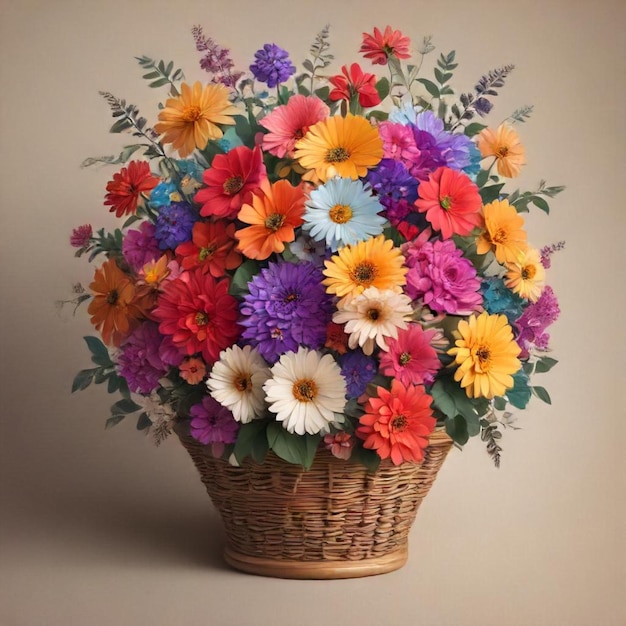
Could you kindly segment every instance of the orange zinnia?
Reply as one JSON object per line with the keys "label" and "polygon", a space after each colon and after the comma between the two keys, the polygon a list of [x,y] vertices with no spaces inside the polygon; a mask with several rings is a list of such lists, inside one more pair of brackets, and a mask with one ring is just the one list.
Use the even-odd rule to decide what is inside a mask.
{"label": "orange zinnia", "polygon": [[493,249],[498,263],[515,263],[528,247],[527,240],[527,234],[523,227],[525,221],[517,212],[515,208],[506,199],[501,201],[497,200],[484,206],[483,211],[485,230],[477,239],[477,254],[484,254]]}
{"label": "orange zinnia", "polygon": [[118,347],[120,343],[136,325],[137,321],[145,315],[137,303],[135,286],[128,275],[119,268],[113,259],[109,259],[95,272],[94,279],[90,286],[93,296],[88,308],[88,312],[91,316],[91,322],[101,333],[104,342]]}
{"label": "orange zinnia", "polygon": [[231,125],[235,124],[233,117],[240,111],[229,102],[229,90],[221,84],[212,84],[202,87],[201,82],[195,82],[192,88],[184,82],[181,86],[181,95],[176,98],[169,98],[164,109],[159,114],[159,121],[154,128],[160,134],[164,134],[163,142],[172,144],[174,149],[178,151],[181,157],[185,157],[189,155],[197,148],[201,150],[205,148],[209,140],[221,139],[223,133],[218,124],[225,125]]}
{"label": "orange zinnia", "polygon": [[483,158],[494,156],[496,160],[497,170],[499,175],[509,178],[513,178],[519,175],[521,166],[525,164],[525,153],[523,145],[520,142],[517,132],[512,128],[506,124],[502,124],[494,131],[488,128],[484,129],[479,135],[477,140],[477,144]]}
{"label": "orange zinnia", "polygon": [[293,187],[287,180],[281,180],[273,184],[266,180],[261,183],[259,191],[254,194],[251,204],[244,204],[238,215],[238,219],[245,223],[251,225],[236,232],[235,236],[239,241],[239,248],[248,258],[260,260],[267,259],[273,252],[280,253],[284,251],[286,242],[295,241],[295,228],[303,224],[303,219],[305,196],[301,187]]}

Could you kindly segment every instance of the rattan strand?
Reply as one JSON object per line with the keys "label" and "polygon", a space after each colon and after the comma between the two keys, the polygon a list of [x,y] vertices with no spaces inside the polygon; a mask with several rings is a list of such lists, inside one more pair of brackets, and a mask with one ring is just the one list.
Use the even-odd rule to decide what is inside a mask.
{"label": "rattan strand", "polygon": [[370,473],[361,465],[337,459],[326,450],[319,448],[312,467],[308,471],[284,461],[270,453],[262,465],[246,460],[242,467],[233,467],[225,461],[213,458],[207,448],[194,440],[177,428],[178,435],[192,458],[211,499],[223,518],[228,550],[234,553],[274,560],[299,561],[337,561],[374,559],[406,548],[408,534],[420,503],[429,491],[444,460],[452,445],[451,439],[443,432],[433,432],[422,465],[407,463],[395,467],[390,461],[383,461],[376,473]]}

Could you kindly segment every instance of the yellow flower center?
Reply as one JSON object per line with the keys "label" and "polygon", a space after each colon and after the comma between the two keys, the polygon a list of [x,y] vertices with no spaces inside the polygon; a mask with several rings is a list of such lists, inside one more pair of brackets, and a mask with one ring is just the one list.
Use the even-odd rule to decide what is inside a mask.
{"label": "yellow flower center", "polygon": [[251,390],[252,384],[250,375],[246,374],[240,374],[234,379],[233,384],[236,389],[241,392]]}
{"label": "yellow flower center", "polygon": [[208,247],[201,248],[198,254],[198,257],[201,262],[204,262],[208,258],[212,257],[216,250],[216,246],[213,244]]}
{"label": "yellow flower center", "polygon": [[183,121],[190,123],[198,121],[201,117],[202,111],[200,107],[196,105],[190,105],[185,107],[181,116]]}
{"label": "yellow flower center", "polygon": [[351,279],[360,286],[369,287],[373,282],[376,277],[376,269],[373,263],[369,261],[363,261],[357,265],[351,270],[350,275]]}
{"label": "yellow flower center", "polygon": [[505,230],[501,228],[497,228],[491,236],[491,240],[493,243],[500,244],[506,241],[507,237],[507,234]]}
{"label": "yellow flower center", "polygon": [[347,160],[350,158],[350,154],[345,148],[341,147],[336,147],[328,150],[326,157],[326,161],[330,163],[342,162]]}
{"label": "yellow flower center", "polygon": [[536,267],[533,265],[526,265],[528,266],[524,266],[521,273],[522,279],[527,280],[531,280],[535,277],[536,273]]}
{"label": "yellow flower center", "polygon": [[207,324],[208,322],[208,317],[206,313],[202,312],[197,312],[195,316],[195,321],[198,326],[203,326]]}
{"label": "yellow flower center", "polygon": [[397,432],[405,431],[408,425],[408,419],[403,415],[396,415],[391,421],[390,425],[392,429]]}
{"label": "yellow flower center", "polygon": [[329,214],[330,219],[334,222],[338,224],[343,224],[349,221],[353,215],[352,211],[350,207],[346,205],[337,204],[330,209]]}
{"label": "yellow flower center", "polygon": [[407,352],[404,352],[399,355],[399,364],[402,366],[406,366],[412,359],[412,358],[411,354]]}
{"label": "yellow flower center", "polygon": [[279,213],[275,213],[268,216],[265,221],[265,227],[269,230],[275,232],[281,228],[285,220],[285,216]]}
{"label": "yellow flower center", "polygon": [[223,192],[228,195],[233,195],[239,192],[242,188],[244,184],[244,179],[239,176],[233,176],[226,179],[223,184]]}
{"label": "yellow flower center", "polygon": [[501,146],[496,150],[495,154],[496,158],[506,158],[509,152],[509,148],[506,146]]}
{"label": "yellow flower center", "polygon": [[490,359],[491,355],[489,346],[484,345],[480,345],[475,352],[475,357],[481,370],[484,371],[489,367],[490,363]]}
{"label": "yellow flower center", "polygon": [[310,379],[299,379],[292,385],[292,394],[295,399],[301,402],[310,402],[316,397],[318,390],[316,383]]}

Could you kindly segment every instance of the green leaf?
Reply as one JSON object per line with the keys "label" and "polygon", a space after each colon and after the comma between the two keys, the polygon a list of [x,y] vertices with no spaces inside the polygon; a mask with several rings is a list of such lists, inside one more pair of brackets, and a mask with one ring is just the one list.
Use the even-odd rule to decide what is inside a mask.
{"label": "green leaf", "polygon": [[132,413],[142,408],[137,403],[127,398],[118,401],[111,406],[111,414],[125,414]]}
{"label": "green leaf", "polygon": [[495,397],[494,400],[494,408],[501,411],[505,410],[507,403],[505,398],[501,397]]}
{"label": "green leaf", "polygon": [[165,85],[170,83],[169,77],[168,79],[166,76],[155,81],[150,83],[149,86],[151,88],[157,88]]}
{"label": "green leaf", "polygon": [[94,363],[103,367],[111,367],[114,365],[109,356],[108,350],[101,340],[96,337],[90,336],[85,336],[84,338],[90,351],[92,354],[92,360]]}
{"label": "green leaf", "polygon": [[139,416],[136,426],[137,430],[144,430],[149,428],[152,424],[151,420],[145,412],[142,412]]}
{"label": "green leaf", "polygon": [[105,425],[105,429],[107,429],[111,428],[116,425],[124,419],[126,415],[124,414],[120,414],[118,415],[113,415],[107,419]]}
{"label": "green leaf", "polygon": [[551,405],[551,399],[549,394],[545,388],[540,386],[534,386],[531,388],[533,394],[541,400],[546,403]]}
{"label": "green leaf", "polygon": [[92,369],[85,369],[78,372],[75,377],[72,384],[72,393],[77,391],[86,389],[93,381],[94,375],[100,368],[94,368]]}
{"label": "green leaf", "polygon": [[528,384],[528,377],[522,368],[513,376],[514,384],[513,388],[508,390],[505,395],[509,402],[515,407],[519,409],[524,409],[530,400],[531,394],[531,390]]}
{"label": "green leaf", "polygon": [[557,360],[549,357],[540,357],[537,362],[534,370],[538,373],[544,373],[550,371],[558,362]]}
{"label": "green leaf", "polygon": [[447,418],[445,422],[445,428],[448,435],[457,443],[462,446],[466,444],[469,439],[469,434],[467,429],[467,425],[463,417],[459,415],[453,418]]}
{"label": "green leaf", "polygon": [[388,95],[390,91],[390,87],[388,79],[384,77],[377,82],[375,86],[381,100],[384,100]]}
{"label": "green leaf", "polygon": [[480,188],[484,186],[487,182],[489,178],[489,174],[488,170],[481,170],[478,174],[476,178],[476,185]]}
{"label": "green leaf", "polygon": [[424,78],[419,78],[415,81],[420,83],[425,87],[429,94],[435,98],[440,98],[440,92],[439,88],[436,84],[429,80]]}
{"label": "green leaf", "polygon": [[230,284],[229,291],[230,295],[237,297],[239,297],[248,293],[248,283],[259,271],[260,267],[258,262],[248,259],[236,270]]}
{"label": "green leaf", "polygon": [[267,432],[267,437],[269,448],[278,456],[288,462],[302,466],[306,469],[310,468],[313,462],[317,448],[321,439],[319,436],[309,435],[297,435],[287,432],[279,422],[272,422],[268,425]]}
{"label": "green leaf", "polygon": [[479,133],[488,126],[478,123],[471,123],[466,126],[464,131],[466,136],[473,137]]}
{"label": "green leaf", "polygon": [[357,445],[353,449],[350,460],[366,467],[369,472],[372,473],[378,469],[382,459],[374,450],[364,448]]}
{"label": "green leaf", "polygon": [[504,186],[504,182],[500,184],[487,186],[480,189],[480,193],[482,200],[483,204],[487,204],[495,200],[499,197],[501,191]]}
{"label": "green leaf", "polygon": [[113,124],[109,131],[111,133],[120,133],[132,127],[132,124],[128,118],[124,118],[119,120]]}
{"label": "green leaf", "polygon": [[[241,464],[248,456],[252,456],[255,448],[255,442],[258,440],[264,441],[266,451],[267,449],[267,437],[265,432],[268,424],[266,420],[255,420],[246,424],[242,424],[237,434],[237,440],[235,444],[233,452],[237,461]],[[258,462],[256,458],[253,456],[254,460]]]}
{"label": "green leaf", "polygon": [[531,201],[537,207],[542,210],[548,215],[550,211],[548,203],[542,198],[537,196],[534,196]]}

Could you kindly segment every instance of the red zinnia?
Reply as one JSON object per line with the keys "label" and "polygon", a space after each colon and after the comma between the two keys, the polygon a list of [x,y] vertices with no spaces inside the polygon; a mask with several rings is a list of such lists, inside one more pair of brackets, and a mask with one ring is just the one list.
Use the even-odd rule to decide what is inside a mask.
{"label": "red zinnia", "polygon": [[351,101],[353,97],[358,96],[358,100],[360,105],[365,108],[375,106],[381,102],[380,97],[376,89],[376,76],[373,74],[365,73],[357,63],[353,63],[348,71],[347,65],[342,66],[342,71],[343,75],[337,75],[329,78],[329,82],[336,88],[329,93],[329,98],[334,101],[341,100]]}
{"label": "red zinnia", "polygon": [[203,182],[207,187],[197,192],[193,200],[203,205],[200,210],[200,215],[230,218],[235,218],[242,205],[250,200],[252,190],[258,187],[267,176],[263,162],[261,150],[257,148],[252,149],[245,146],[238,146],[227,153],[216,155],[213,160],[210,168],[203,173]]}
{"label": "red zinnia", "polygon": [[141,161],[131,161],[128,166],[121,169],[118,173],[114,174],[113,179],[107,183],[104,206],[111,206],[110,212],[116,212],[117,217],[134,214],[137,208],[140,194],[151,190],[159,183],[159,178],[152,175],[148,163]]}
{"label": "red zinnia", "polygon": [[427,394],[422,385],[404,385],[398,380],[393,380],[390,390],[377,386],[377,397],[370,397],[365,406],[365,413],[360,419],[355,435],[364,441],[363,448],[374,449],[382,459],[390,458],[395,466],[407,461],[418,462],[423,461],[423,451],[429,444],[428,438],[435,428],[436,420],[433,416],[431,408],[432,397]]}
{"label": "red zinnia", "polygon": [[441,166],[430,175],[428,181],[421,182],[418,189],[419,198],[414,202],[420,213],[426,212],[426,218],[435,229],[440,230],[443,238],[448,239],[454,234],[463,236],[470,234],[474,227],[482,225],[481,209],[482,201],[478,188],[465,173]]}
{"label": "red zinnia", "polygon": [[206,364],[211,365],[218,360],[220,351],[232,345],[239,338],[240,330],[236,322],[238,315],[238,301],[228,293],[230,282],[226,279],[216,280],[209,274],[204,274],[200,267],[195,270],[184,272],[180,277],[165,284],[158,300],[158,306],[152,313],[155,320],[159,322],[159,331],[163,334],[171,337],[172,342],[182,354],[193,355],[200,352]]}
{"label": "red zinnia", "polygon": [[235,224],[224,220],[218,220],[214,222],[196,222],[193,227],[191,241],[180,244],[176,249],[176,253],[181,261],[182,268],[186,270],[196,267],[200,267],[204,273],[210,272],[216,278],[224,276],[226,270],[234,269],[240,265],[242,261],[241,255],[235,250],[238,241],[234,238]]}
{"label": "red zinnia", "polygon": [[363,33],[363,42],[359,51],[374,64],[385,65],[389,57],[393,56],[399,59],[403,59],[410,58],[410,41],[409,37],[405,36],[398,30],[392,30],[390,26],[387,26],[383,34],[378,28],[374,28],[374,35]]}

